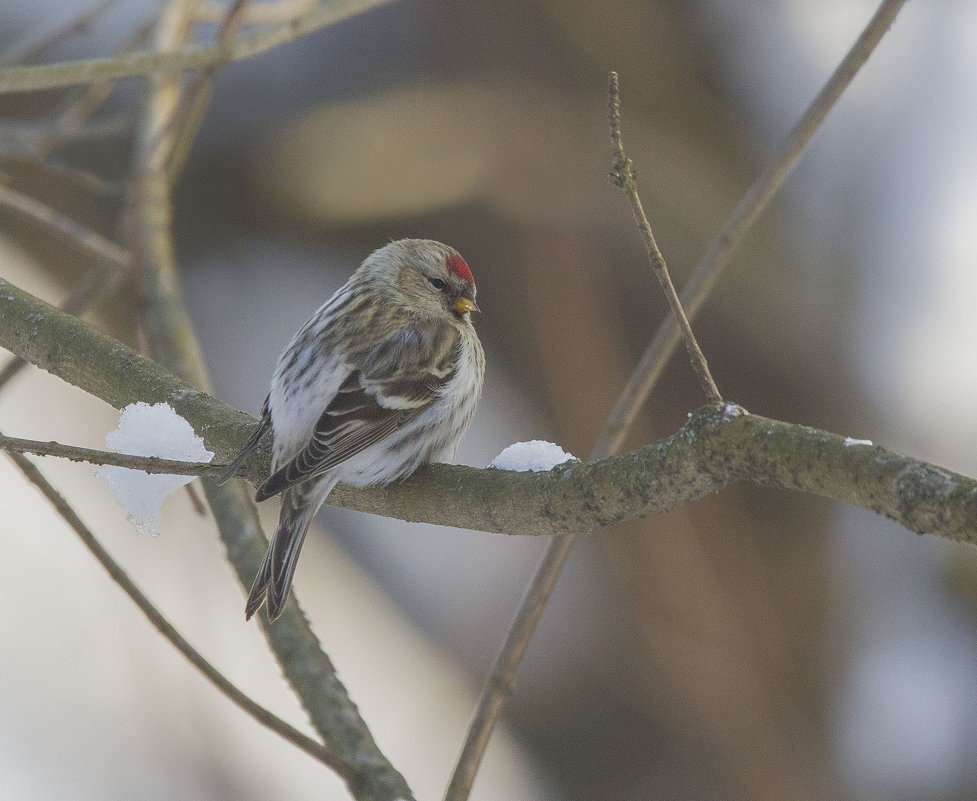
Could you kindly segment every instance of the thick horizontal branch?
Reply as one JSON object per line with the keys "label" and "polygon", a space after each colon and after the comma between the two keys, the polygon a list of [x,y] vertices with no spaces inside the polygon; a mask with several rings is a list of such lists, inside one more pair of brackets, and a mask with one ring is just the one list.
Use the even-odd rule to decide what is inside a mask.
{"label": "thick horizontal branch", "polygon": [[[329,497],[330,504],[407,520],[503,533],[552,534],[572,529],[593,530],[613,523],[675,509],[738,482],[809,492],[866,508],[897,521],[912,531],[936,534],[955,540],[977,543],[977,481],[936,466],[828,432],[748,414],[734,404],[699,408],[673,436],[628,454],[594,462],[569,463],[542,474],[441,465],[422,468],[410,478],[390,485],[357,489],[339,485]],[[118,407],[137,400],[170,403],[217,454],[216,462],[227,463],[255,426],[255,420],[188,386],[167,371],[114,340],[0,279],[0,345]],[[268,474],[268,448],[246,462],[242,475],[255,483]]]}
{"label": "thick horizontal branch", "polygon": [[249,416],[235,410],[204,392],[195,389],[158,364],[145,358],[125,345],[12,285],[0,277],[0,345],[28,361],[120,409],[131,403],[142,401],[149,403],[166,402],[190,422],[196,432],[208,443],[220,443],[214,462],[229,463],[237,448],[245,442],[255,421]]}
{"label": "thick horizontal branch", "polygon": [[141,52],[113,58],[95,59],[46,65],[0,68],[0,93],[48,89],[151,74],[193,70],[212,65],[221,65],[253,57],[286,43],[380,5],[388,4],[392,0],[323,0],[308,11],[290,20],[265,27],[232,40],[207,46],[192,46],[176,52]]}
{"label": "thick horizontal branch", "polygon": [[531,474],[438,465],[423,469],[408,481],[360,490],[338,487],[329,503],[404,519],[498,532],[516,531],[528,534],[552,534],[571,529],[589,530],[654,513],[668,512],[738,482],[807,492],[862,507],[897,521],[910,530],[977,544],[977,480],[877,446],[863,445],[833,433],[749,414],[733,404],[702,407],[672,436],[631,453],[599,461],[558,467],[547,473]]}

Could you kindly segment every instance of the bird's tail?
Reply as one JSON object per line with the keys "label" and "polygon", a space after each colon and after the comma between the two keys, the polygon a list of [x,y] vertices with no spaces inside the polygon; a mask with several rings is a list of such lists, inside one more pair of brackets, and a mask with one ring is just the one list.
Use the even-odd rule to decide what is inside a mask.
{"label": "bird's tail", "polygon": [[317,492],[307,493],[300,487],[291,488],[283,493],[279,524],[271,539],[264,561],[254,581],[247,600],[245,609],[246,619],[250,619],[260,608],[262,603],[266,603],[269,620],[275,620],[282,612],[286,603],[304,541],[311,522],[335,481],[325,486],[316,488]]}

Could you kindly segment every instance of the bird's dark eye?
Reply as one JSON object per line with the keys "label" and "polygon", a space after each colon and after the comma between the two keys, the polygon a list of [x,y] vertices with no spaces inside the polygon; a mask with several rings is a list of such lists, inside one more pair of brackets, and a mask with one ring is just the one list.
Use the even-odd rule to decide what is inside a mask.
{"label": "bird's dark eye", "polygon": [[438,278],[430,278],[429,280],[432,285],[438,290],[442,290],[445,288],[446,284],[442,279]]}

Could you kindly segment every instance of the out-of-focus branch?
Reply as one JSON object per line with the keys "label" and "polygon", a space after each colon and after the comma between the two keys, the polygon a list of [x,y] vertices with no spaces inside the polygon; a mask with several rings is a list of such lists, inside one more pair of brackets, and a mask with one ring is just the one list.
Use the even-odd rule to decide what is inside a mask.
{"label": "out-of-focus branch", "polygon": [[[0,205],[10,209],[69,239],[76,247],[96,257],[102,264],[91,271],[73,287],[71,292],[60,307],[65,313],[78,315],[98,298],[110,290],[120,281],[129,262],[129,254],[124,248],[94,232],[65,215],[38,201],[0,184]],[[0,390],[27,365],[24,360],[15,359],[0,370]]]}
{"label": "out-of-focus branch", "polygon": [[175,73],[198,69],[212,64],[223,65],[257,56],[274,48],[379,6],[387,4],[393,0],[323,0],[312,8],[295,18],[248,33],[227,42],[205,46],[188,46],[173,52],[155,53],[140,53],[108,59],[95,59],[27,67],[8,67],[0,70],[0,93],[19,92],[70,86],[143,75]]}
{"label": "out-of-focus branch", "polygon": [[[241,24],[248,25],[275,23],[294,18],[305,13],[317,0],[267,0],[263,2],[252,2],[246,10]],[[201,0],[195,12],[195,17],[198,22],[219,23],[226,17],[227,5],[216,0]]]}
{"label": "out-of-focus branch", "polygon": [[327,747],[315,741],[252,700],[232,683],[194,648],[159,611],[131,580],[123,569],[102,546],[94,534],[83,522],[64,498],[46,479],[31,461],[17,452],[8,452],[10,457],[28,480],[35,485],[78,536],[86,547],[162,636],[168,641],[224,695],[253,718],[324,764],[335,769],[339,763],[335,754]]}
{"label": "out-of-focus branch", "polygon": [[[213,93],[218,67],[211,65],[199,71],[181,95],[179,103],[173,110],[167,125],[172,131],[169,150],[166,154],[168,178],[171,182],[175,181],[189,153],[190,147],[202,122]],[[233,37],[244,23],[244,19],[251,0],[234,0],[227,10],[222,20],[216,39],[218,44],[224,43]]]}
{"label": "out-of-focus branch", "polygon": [[[612,176],[627,194],[650,257],[673,312],[663,322],[604,425],[590,457],[599,458],[618,452],[629,428],[680,338],[686,342],[691,362],[708,397],[719,400],[719,394],[696,344],[682,306],[688,307],[688,318],[694,317],[737,243],[759,216],[826,115],[879,42],[905,0],[885,0],[811,108],[800,121],[769,168],[762,173],[726,223],[680,298],[676,297],[670,281],[661,282],[665,268],[639,200],[630,163],[624,153],[620,135],[616,74],[612,73],[610,89],[610,121],[615,160]],[[576,533],[569,528],[551,542],[535,571],[484,686],[462,750],[444,797],[446,801],[466,801],[495,723],[538,622],[575,541]]]}
{"label": "out-of-focus branch", "polygon": [[[893,23],[905,0],[884,0],[829,80],[747,191],[712,242],[679,295],[690,321],[694,319],[745,236],[787,178],[811,139]],[[673,317],[665,317],[622,392],[597,441],[595,449],[605,453],[614,453],[620,448],[632,424],[681,338],[679,329]]]}
{"label": "out-of-focus branch", "polygon": [[[130,227],[133,232],[133,250],[140,255],[143,323],[148,342],[162,363],[202,390],[209,386],[209,377],[184,300],[170,234],[170,176],[167,166],[174,134],[171,122],[177,119],[182,87],[181,75],[154,74],[146,107],[132,190]],[[285,675],[309,716],[311,723],[336,755],[335,767],[356,800],[365,801],[410,801],[412,794],[404,779],[382,754],[292,595],[282,616],[273,623],[260,617],[261,628]],[[221,486],[207,479],[202,483],[230,560],[244,588],[249,587],[258,570],[267,546],[253,502],[239,483]],[[191,4],[184,0],[172,0],[161,16],[155,44],[164,52],[180,47],[192,28]]]}
{"label": "out-of-focus branch", "polygon": [[69,239],[73,244],[104,262],[111,268],[118,270],[126,268],[129,263],[129,254],[126,249],[86,227],[64,214],[28,196],[0,184],[0,205],[16,212]]}
{"label": "out-of-focus branch", "polygon": [[23,40],[8,47],[0,59],[0,66],[5,66],[11,64],[17,64],[32,58],[70,36],[83,31],[100,15],[108,10],[120,0],[98,0],[92,6],[56,28],[46,31],[40,36],[28,36]]}

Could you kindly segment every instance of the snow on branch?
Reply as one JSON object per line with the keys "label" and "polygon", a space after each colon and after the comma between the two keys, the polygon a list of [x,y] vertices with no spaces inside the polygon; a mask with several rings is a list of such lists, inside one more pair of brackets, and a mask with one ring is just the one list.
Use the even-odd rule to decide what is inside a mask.
{"label": "snow on branch", "polygon": [[[592,530],[623,520],[671,510],[737,482],[809,492],[859,506],[894,519],[909,529],[977,544],[977,480],[876,446],[851,447],[851,440],[837,434],[748,414],[733,404],[699,408],[673,436],[631,453],[595,462],[568,462],[547,472],[516,472],[434,464],[400,483],[357,489],[339,485],[329,499],[334,505],[409,520],[504,533],[551,534],[574,528]],[[184,417],[225,465],[247,438],[256,421],[209,396],[187,386],[177,377],[118,342],[0,279],[0,345],[119,408],[138,399],[150,403],[166,401]],[[269,454],[266,447],[245,463],[242,475],[255,482],[267,475]]]}

